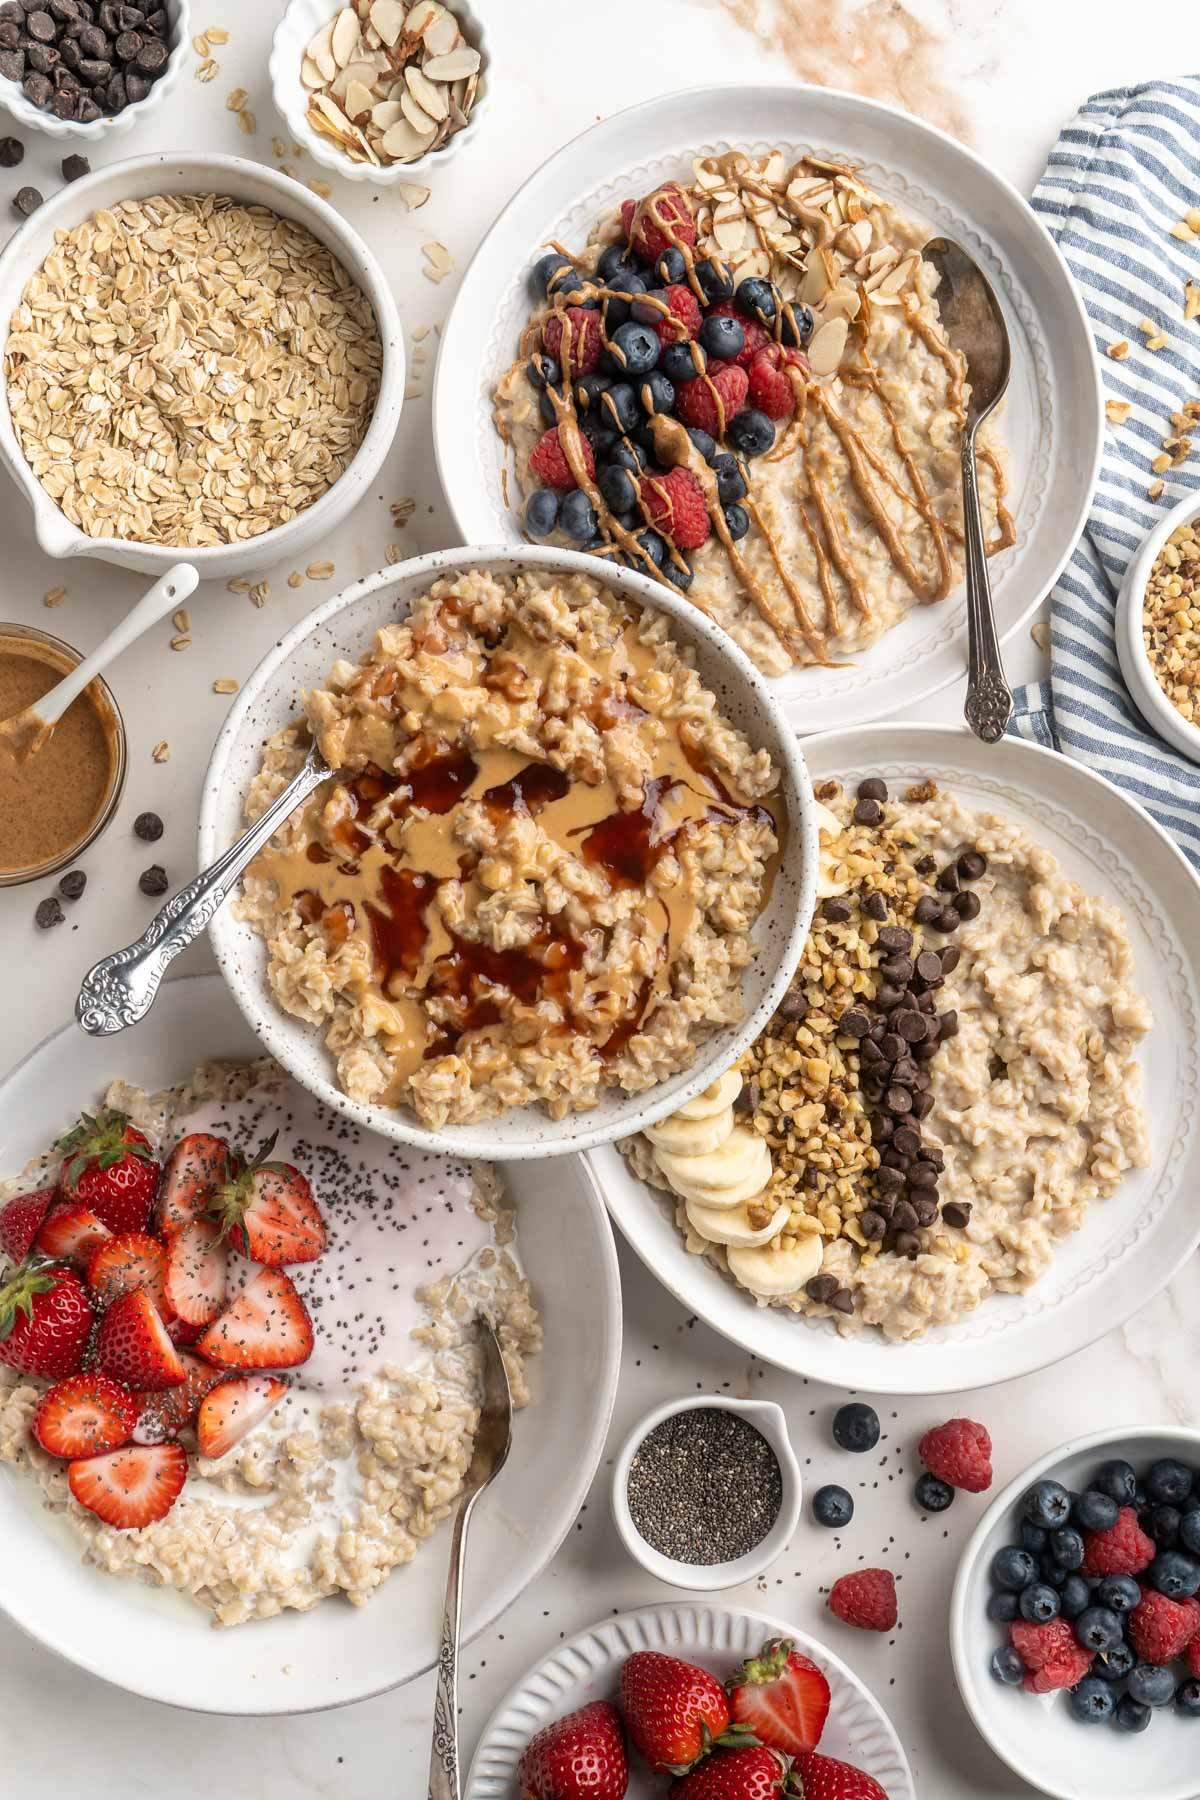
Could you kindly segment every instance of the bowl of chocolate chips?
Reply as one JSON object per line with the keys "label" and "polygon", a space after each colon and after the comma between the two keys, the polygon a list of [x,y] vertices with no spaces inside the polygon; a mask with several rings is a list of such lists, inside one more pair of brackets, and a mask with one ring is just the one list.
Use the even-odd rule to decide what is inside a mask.
{"label": "bowl of chocolate chips", "polygon": [[162,103],[179,78],[187,55],[190,30],[190,0],[140,0],[140,4],[125,4],[120,0],[0,0],[0,103],[24,125],[57,138],[100,139],[127,128]]}

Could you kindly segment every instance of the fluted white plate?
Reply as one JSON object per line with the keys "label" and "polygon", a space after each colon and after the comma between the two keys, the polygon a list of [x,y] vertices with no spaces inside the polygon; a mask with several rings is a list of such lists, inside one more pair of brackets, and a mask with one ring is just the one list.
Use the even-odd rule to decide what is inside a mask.
{"label": "fluted white plate", "polygon": [[[467,1782],[464,1800],[514,1800],[518,1759],[532,1735],[550,1722],[590,1702],[615,1698],[622,1663],[635,1651],[660,1651],[701,1665],[723,1680],[770,1637],[786,1636],[825,1673],[831,1688],[831,1706],[819,1751],[855,1764],[879,1782],[890,1800],[916,1800],[915,1787],[901,1743],[883,1708],[854,1672],[822,1644],[778,1618],[742,1609],[693,1605],[661,1605],[607,1619],[555,1648],[502,1700],[482,1732]],[[663,1794],[663,1784],[633,1755],[628,1800],[650,1800]]]}

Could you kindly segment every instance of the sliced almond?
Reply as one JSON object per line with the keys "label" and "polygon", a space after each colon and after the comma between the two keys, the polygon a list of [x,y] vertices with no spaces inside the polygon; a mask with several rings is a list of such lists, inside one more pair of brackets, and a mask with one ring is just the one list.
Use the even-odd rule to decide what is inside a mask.
{"label": "sliced almond", "polygon": [[326,78],[321,69],[313,58],[307,55],[302,59],[301,71],[301,79],[304,86],[310,89],[319,88],[324,82]]}
{"label": "sliced almond", "polygon": [[855,258],[862,256],[870,249],[873,233],[873,229],[869,219],[863,218],[849,225],[838,236],[838,248],[850,257]]}
{"label": "sliced almond", "polygon": [[404,35],[411,37],[422,37],[425,31],[446,10],[435,0],[419,0],[408,13],[404,22]]}
{"label": "sliced almond", "polygon": [[418,135],[428,138],[436,135],[438,121],[430,117],[416,101],[411,92],[406,90],[399,101],[404,117]]}
{"label": "sliced almond", "polygon": [[448,116],[449,98],[445,85],[432,81],[415,65],[409,64],[404,71],[405,80],[412,97],[425,114],[439,122]]}
{"label": "sliced almond", "polygon": [[331,80],[336,76],[338,66],[332,51],[332,38],[335,20],[330,20],[328,24],[320,29],[309,43],[306,54],[316,63],[326,81]]}
{"label": "sliced almond", "polygon": [[882,294],[899,293],[901,289],[907,285],[917,265],[917,257],[908,257],[881,281],[878,292]]}
{"label": "sliced almond", "polygon": [[390,48],[398,41],[405,24],[405,7],[396,0],[373,0],[369,14],[370,24],[378,34],[381,42]]}
{"label": "sliced almond", "polygon": [[383,138],[381,147],[384,155],[393,161],[408,161],[424,154],[429,147],[433,134],[421,135],[413,127],[408,118],[404,117],[388,129]]}
{"label": "sliced almond", "polygon": [[385,132],[403,117],[402,109],[400,103],[389,99],[375,104],[371,113],[371,123],[381,131]]}
{"label": "sliced almond", "polygon": [[402,182],[397,185],[397,191],[404,202],[411,210],[417,210],[427,203],[431,195],[431,188],[424,186]]}
{"label": "sliced almond", "polygon": [[371,90],[359,81],[349,81],[345,98],[345,110],[350,119],[360,124],[372,111],[374,102]]}
{"label": "sliced almond", "polygon": [[434,15],[420,32],[428,57],[434,58],[451,53],[460,40],[460,33],[456,19],[445,9],[439,6],[435,10]]}
{"label": "sliced almond", "polygon": [[816,376],[832,375],[839,368],[848,337],[848,322],[845,317],[837,316],[829,319],[816,330],[807,347],[806,353],[811,371]]}
{"label": "sliced almond", "polygon": [[333,23],[330,47],[338,68],[345,68],[353,58],[360,44],[361,29],[358,17],[352,7],[345,7],[337,15]]}
{"label": "sliced almond", "polygon": [[831,283],[826,258],[815,248],[809,255],[806,261],[799,297],[805,304],[812,305],[820,303],[828,293]]}
{"label": "sliced almond", "polygon": [[[464,44],[446,54],[430,54],[423,66],[423,72],[430,81],[451,82],[474,74],[479,70],[481,62],[480,51]],[[428,45],[428,34],[425,41]]]}

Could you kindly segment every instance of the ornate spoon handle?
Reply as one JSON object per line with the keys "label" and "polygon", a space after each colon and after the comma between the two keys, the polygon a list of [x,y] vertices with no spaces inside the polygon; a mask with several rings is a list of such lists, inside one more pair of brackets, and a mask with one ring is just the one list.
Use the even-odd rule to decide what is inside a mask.
{"label": "ornate spoon handle", "polygon": [[1013,712],[1013,695],[1006,679],[995,624],[980,502],[975,446],[975,432],[973,428],[962,434],[962,475],[966,553],[969,670],[964,715],[973,732],[985,743],[995,743],[1003,736]]}
{"label": "ornate spoon handle", "polygon": [[288,815],[332,773],[314,744],[302,768],[261,817],[219,858],[166,902],[137,941],[101,959],[84,977],[74,1009],[78,1023],[89,1035],[111,1035],[137,1023],[151,1007],[168,966],[205,928],[225,900],[237,878]]}
{"label": "ornate spoon handle", "polygon": [[455,1520],[446,1590],[441,1642],[438,1663],[430,1764],[428,1800],[461,1800],[458,1748],[457,1697],[457,1669],[461,1621],[461,1594],[467,1529],[477,1493],[473,1493],[460,1507]]}

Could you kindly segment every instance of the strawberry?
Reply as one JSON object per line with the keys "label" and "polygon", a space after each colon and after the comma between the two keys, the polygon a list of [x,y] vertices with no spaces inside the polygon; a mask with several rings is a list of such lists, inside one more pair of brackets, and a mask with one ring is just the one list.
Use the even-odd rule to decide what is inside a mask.
{"label": "strawberry", "polygon": [[160,1313],[168,1314],[170,1310],[164,1293],[165,1253],[158,1240],[143,1232],[126,1232],[105,1238],[93,1251],[87,1267],[87,1283],[99,1305],[105,1306],[126,1293],[142,1287],[148,1292]]}
{"label": "strawberry", "polygon": [[0,1288],[0,1362],[24,1373],[55,1379],[72,1374],[79,1369],[95,1315],[79,1275],[64,1266],[25,1262],[10,1272]]}
{"label": "strawberry", "polygon": [[228,1177],[230,1153],[226,1140],[207,1133],[193,1133],[185,1136],[175,1145],[165,1164],[155,1208],[155,1229],[163,1236],[169,1236],[206,1212],[218,1189]]}
{"label": "strawberry", "polygon": [[663,346],[698,337],[704,318],[700,305],[690,288],[682,284],[669,284],[666,288],[655,293],[655,298],[661,298],[669,309],[669,316],[658,315],[654,323],[654,328]]}
{"label": "strawberry", "polygon": [[738,365],[747,370],[761,351],[774,343],[773,335],[757,320],[743,311],[730,299],[716,304],[709,309],[709,316],[727,316],[735,318],[743,328],[744,338],[743,348],[734,360]]}
{"label": "strawberry", "polygon": [[710,365],[707,374],[679,383],[676,389],[676,412],[682,423],[708,431],[715,438],[721,438],[729,422],[745,404],[748,387],[747,373],[734,362],[719,362]]}
{"label": "strawberry", "polygon": [[669,1791],[676,1800],[775,1800],[787,1791],[783,1785],[787,1766],[773,1750],[758,1745],[724,1750],[705,1757],[692,1771],[673,1782]]}
{"label": "strawberry", "polygon": [[790,417],[795,409],[795,390],[787,372],[789,367],[803,370],[807,365],[806,360],[798,351],[777,345],[772,342],[754,356],[748,367],[748,397],[750,405],[762,411],[774,421]]}
{"label": "strawberry", "polygon": [[237,1376],[217,1382],[204,1396],[198,1410],[196,1428],[199,1450],[203,1456],[213,1459],[222,1457],[275,1408],[289,1388],[287,1382],[275,1376]]}
{"label": "strawberry", "polygon": [[803,1752],[797,1758],[792,1770],[791,1783],[793,1792],[804,1800],[887,1800],[886,1791],[874,1778],[856,1767],[841,1760],[812,1752]]}
{"label": "strawberry", "polygon": [[181,1384],[185,1377],[183,1365],[150,1296],[145,1290],[135,1289],[113,1302],[103,1317],[97,1341],[97,1362],[102,1371],[133,1389],[155,1391]]}
{"label": "strawberry", "polygon": [[188,1348],[196,1343],[206,1327],[204,1323],[188,1323],[177,1316],[173,1316],[165,1321],[171,1342],[178,1348]]}
{"label": "strawberry", "polygon": [[620,212],[623,229],[633,250],[646,261],[652,262],[672,244],[693,246],[696,242],[696,227],[688,198],[676,182],[668,182],[653,192],[640,203],[630,200],[623,201]]}
{"label": "strawberry", "polygon": [[518,1762],[517,1779],[521,1800],[623,1800],[628,1784],[628,1768],[621,1720],[616,1708],[607,1702],[595,1702],[546,1726],[531,1738]]}
{"label": "strawberry", "polygon": [[1026,1692],[1047,1693],[1076,1686],[1091,1667],[1091,1653],[1079,1644],[1069,1623],[1060,1617],[1045,1624],[1033,1624],[1019,1620],[1010,1625],[1010,1640],[1028,1671],[1021,1685]]}
{"label": "strawberry", "polygon": [[546,318],[542,330],[543,343],[547,352],[559,362],[565,372],[578,376],[594,372],[599,362],[603,345],[601,318],[599,312],[573,306],[566,309],[565,318],[569,325],[569,357],[563,353],[564,340],[568,338],[563,313],[555,311]]}
{"label": "strawberry", "polygon": [[82,1114],[80,1124],[57,1143],[66,1155],[59,1176],[62,1197],[84,1203],[115,1233],[145,1229],[161,1172],[143,1133],[132,1125],[126,1115],[114,1109],[103,1109],[97,1115]]}
{"label": "strawberry", "polygon": [[[561,444],[558,427],[551,427],[542,435],[530,456],[530,467],[541,482],[559,491],[574,490],[578,484]],[[578,443],[588,475],[593,477],[595,470],[594,455],[587,439],[579,433]]]}
{"label": "strawberry", "polygon": [[642,478],[639,485],[641,498],[656,529],[681,549],[694,549],[706,542],[711,530],[706,497],[698,477],[686,467],[675,467],[665,472],[653,472]]}
{"label": "strawberry", "polygon": [[175,1436],[192,1422],[204,1397],[222,1379],[221,1372],[186,1350],[179,1350],[179,1358],[185,1374],[183,1383],[168,1389],[140,1394],[138,1417],[131,1435],[135,1443],[154,1444]]}
{"label": "strawberry", "polygon": [[845,1623],[858,1628],[882,1632],[890,1632],[897,1623],[898,1613],[895,1580],[890,1570],[879,1568],[869,1568],[850,1573],[836,1581],[828,1597],[828,1608]]}
{"label": "strawberry", "polygon": [[750,1730],[757,1742],[790,1755],[817,1747],[830,1707],[830,1687],[825,1675],[786,1638],[767,1641],[754,1659],[748,1659],[728,1685],[732,1720]]}
{"label": "strawberry", "polygon": [[1136,1510],[1127,1506],[1120,1509],[1116,1523],[1106,1530],[1084,1532],[1085,1555],[1081,1570],[1085,1576],[1103,1578],[1117,1574],[1137,1575],[1147,1568],[1156,1555],[1156,1546],[1140,1526]]}
{"label": "strawberry", "polygon": [[297,1366],[309,1358],[313,1343],[312,1323],[304,1303],[288,1276],[281,1270],[264,1268],[197,1341],[197,1352],[208,1361],[233,1370],[281,1369]]}
{"label": "strawberry", "polygon": [[28,1254],[54,1195],[54,1188],[48,1188],[13,1196],[0,1210],[0,1252],[15,1264],[21,1263]]}
{"label": "strawberry", "polygon": [[655,1768],[681,1776],[717,1742],[735,1746],[746,1741],[740,1729],[730,1734],[730,1713],[725,1689],[708,1671],[655,1651],[634,1652],[625,1662],[620,1679],[620,1703],[630,1737],[643,1756]]}
{"label": "strawberry", "polygon": [[109,1454],[72,1462],[68,1469],[68,1480],[74,1499],[109,1525],[119,1530],[138,1529],[162,1519],[177,1500],[187,1475],[187,1454],[177,1442],[150,1447],[130,1445]]}
{"label": "strawberry", "polygon": [[274,1135],[262,1145],[252,1162],[236,1154],[230,1178],[217,1193],[213,1208],[225,1238],[246,1257],[268,1267],[313,1261],[321,1255],[326,1245],[326,1227],[306,1177],[291,1164],[268,1161],[275,1142]]}
{"label": "strawberry", "polygon": [[1196,1634],[1196,1622],[1191,1608],[1153,1590],[1147,1590],[1129,1616],[1128,1631],[1129,1640],[1141,1661],[1158,1664],[1167,1664],[1183,1654]]}
{"label": "strawberry", "polygon": [[73,1375],[56,1382],[42,1397],[32,1421],[31,1430],[38,1443],[52,1456],[68,1459],[87,1457],[115,1450],[128,1441],[138,1418],[139,1404],[129,1390],[97,1371]]}
{"label": "strawberry", "polygon": [[211,1219],[197,1219],[172,1235],[166,1244],[165,1293],[170,1310],[186,1325],[202,1327],[212,1322],[219,1314],[225,1302],[227,1279],[227,1252],[222,1242],[220,1225]]}
{"label": "strawberry", "polygon": [[36,1251],[49,1258],[75,1261],[86,1267],[96,1247],[111,1234],[108,1227],[86,1206],[80,1203],[70,1202],[53,1207],[39,1229],[34,1244]]}
{"label": "strawberry", "polygon": [[991,1485],[993,1474],[990,1458],[991,1440],[986,1428],[971,1420],[953,1419],[941,1426],[930,1430],[921,1438],[918,1449],[920,1459],[933,1475],[953,1488],[975,1493],[984,1491]]}

